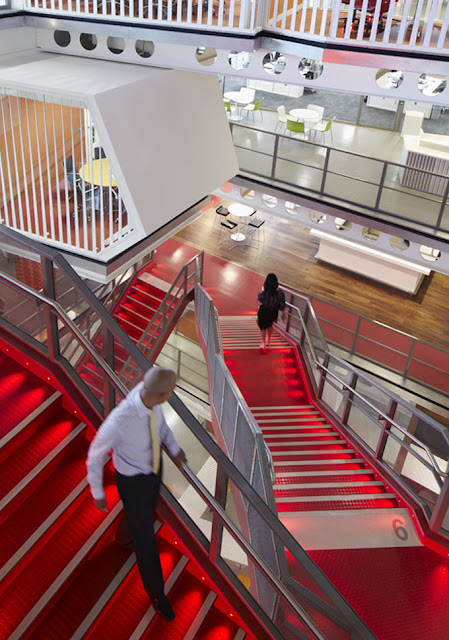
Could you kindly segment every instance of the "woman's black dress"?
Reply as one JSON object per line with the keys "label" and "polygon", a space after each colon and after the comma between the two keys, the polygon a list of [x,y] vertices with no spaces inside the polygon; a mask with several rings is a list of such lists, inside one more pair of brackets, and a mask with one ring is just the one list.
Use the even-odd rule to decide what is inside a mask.
{"label": "woman's black dress", "polygon": [[265,290],[258,294],[258,299],[261,304],[258,310],[257,319],[257,323],[260,330],[265,330],[272,327],[273,323],[277,320],[279,310],[283,310],[285,307],[285,296],[283,292],[278,290],[274,295],[269,295]]}

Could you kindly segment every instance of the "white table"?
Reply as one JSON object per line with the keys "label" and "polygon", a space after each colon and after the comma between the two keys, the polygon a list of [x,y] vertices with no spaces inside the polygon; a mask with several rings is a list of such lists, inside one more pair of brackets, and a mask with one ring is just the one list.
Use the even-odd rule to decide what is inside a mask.
{"label": "white table", "polygon": [[241,233],[240,229],[241,225],[241,218],[247,218],[253,214],[255,210],[251,207],[240,203],[232,203],[228,208],[229,213],[233,216],[238,218],[238,224],[236,233],[231,234],[231,237],[234,241],[239,242],[244,241],[246,238],[245,234]]}
{"label": "white table", "polygon": [[317,112],[311,109],[306,109],[296,108],[298,109],[293,109],[288,112],[292,117],[302,121],[307,122],[315,123],[321,120],[321,115]]}
{"label": "white table", "polygon": [[[241,91],[232,91],[224,93],[224,98],[234,103],[236,106],[249,104],[251,102],[251,98],[246,97],[239,92]],[[242,116],[238,113],[234,116],[230,118],[233,120],[238,121],[242,120]]]}

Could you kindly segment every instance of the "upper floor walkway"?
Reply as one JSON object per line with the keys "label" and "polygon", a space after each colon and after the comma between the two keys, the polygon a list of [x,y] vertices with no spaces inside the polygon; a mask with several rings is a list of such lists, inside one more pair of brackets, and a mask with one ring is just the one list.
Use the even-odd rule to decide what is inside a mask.
{"label": "upper floor walkway", "polygon": [[[448,3],[444,0],[320,0],[208,0],[96,0],[2,0],[0,6],[33,15],[77,18],[86,20],[159,29],[166,33],[177,31],[183,34],[205,33],[218,36],[241,36],[252,49],[253,39],[262,37],[313,45],[323,50],[323,59],[334,56],[336,49],[409,55],[419,54],[423,57],[445,56],[449,46],[447,34],[449,18]],[[282,51],[281,47],[275,44],[273,48]]]}

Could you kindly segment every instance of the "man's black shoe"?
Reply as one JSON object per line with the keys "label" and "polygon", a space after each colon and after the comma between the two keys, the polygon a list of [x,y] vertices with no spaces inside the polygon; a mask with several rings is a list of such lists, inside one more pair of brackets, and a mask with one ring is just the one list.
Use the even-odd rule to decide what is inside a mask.
{"label": "man's black shoe", "polygon": [[169,622],[173,621],[175,618],[175,614],[167,598],[164,595],[162,598],[158,598],[153,600],[153,605],[156,611]]}

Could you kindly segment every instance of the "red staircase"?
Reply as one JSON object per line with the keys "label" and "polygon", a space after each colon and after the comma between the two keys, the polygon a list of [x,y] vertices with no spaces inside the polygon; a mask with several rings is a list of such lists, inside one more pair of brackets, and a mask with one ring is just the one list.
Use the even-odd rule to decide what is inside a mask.
{"label": "red staircase", "polygon": [[[124,330],[134,342],[139,343],[150,321],[154,319],[158,324],[162,319],[162,315],[157,309],[167,293],[151,284],[149,273],[143,272],[134,279],[113,313],[113,315]],[[103,398],[103,376],[93,361],[84,358],[78,368],[80,375],[90,387],[98,398]],[[122,370],[129,358],[129,353],[116,341],[115,346],[115,373],[122,373],[121,378],[127,372]],[[156,327],[149,336],[143,339],[140,345],[141,349],[151,348],[160,333]],[[101,353],[102,343],[100,337],[95,343],[97,350]],[[168,305],[168,317],[173,309],[176,302],[174,298],[172,303]]]}
{"label": "red staircase", "polygon": [[266,442],[272,454],[276,478],[274,491],[278,513],[347,510],[398,508],[398,499],[333,425],[329,423],[316,407],[312,404],[292,347],[280,334],[274,331],[271,343],[266,353],[261,354],[259,350],[260,336],[254,316],[220,317],[220,324],[225,360],[263,433]]}
{"label": "red staircase", "polygon": [[4,415],[9,417],[0,442],[0,558],[0,638],[19,639],[103,638],[118,639],[141,638],[236,639],[241,640],[247,636],[237,623],[235,614],[227,603],[213,591],[205,576],[183,552],[176,537],[165,524],[160,527],[158,538],[166,584],[177,619],[170,624],[156,614],[150,606],[136,569],[134,553],[117,546],[115,535],[121,516],[121,507],[114,484],[110,464],[105,471],[105,487],[110,511],[106,515],[95,509],[86,480],[85,460],[88,447],[88,428],[63,407],[63,397],[47,384],[6,356],[0,353],[0,379],[10,381],[11,395],[1,394],[0,405]]}

